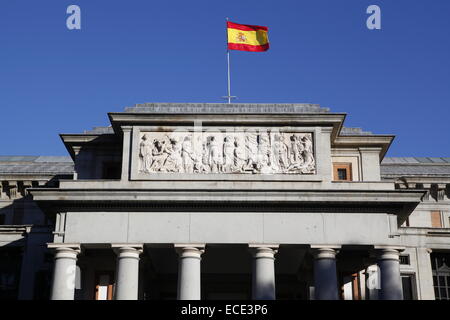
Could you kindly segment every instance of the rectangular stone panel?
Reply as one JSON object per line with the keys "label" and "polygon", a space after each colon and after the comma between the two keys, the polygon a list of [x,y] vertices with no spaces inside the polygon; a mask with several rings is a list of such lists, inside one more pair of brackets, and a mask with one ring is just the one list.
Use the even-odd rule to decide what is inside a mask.
{"label": "rectangular stone panel", "polygon": [[323,241],[324,235],[324,223],[323,218],[320,213],[266,213],[264,216],[264,241],[268,243],[301,243],[308,244],[312,242],[315,243],[319,243]]}
{"label": "rectangular stone panel", "polygon": [[323,213],[321,214],[324,218],[324,240],[326,243],[333,242],[350,245],[385,243],[389,239],[390,229],[388,215],[380,213]]}
{"label": "rectangular stone panel", "polygon": [[235,130],[231,128],[227,130],[199,131],[142,131],[138,136],[140,141],[135,141],[135,157],[139,162],[137,168],[138,173],[150,178],[152,174],[165,173],[172,174],[176,173],[189,174],[316,174],[313,136],[312,132],[281,132],[277,129],[260,129],[252,128]]}
{"label": "rectangular stone panel", "polygon": [[256,213],[197,213],[191,214],[190,233],[191,242],[197,243],[257,243],[263,241],[263,215]]}
{"label": "rectangular stone panel", "polygon": [[65,231],[64,242],[69,243],[123,243],[127,242],[128,226],[128,212],[68,212],[66,216],[66,227]]}
{"label": "rectangular stone panel", "polygon": [[393,239],[389,237],[390,228],[387,214],[377,213],[333,213],[309,212],[287,213],[229,212],[199,212],[195,213],[187,212],[139,212],[129,213],[125,212],[95,213],[67,212],[65,242],[70,243],[198,243],[231,243],[305,244],[366,245],[376,245],[391,244]]}
{"label": "rectangular stone panel", "polygon": [[156,213],[139,212],[135,213],[130,213],[128,233],[128,241],[131,243],[177,243],[189,242],[189,214],[185,213]]}
{"label": "rectangular stone panel", "polygon": [[363,244],[361,245],[385,244],[390,243],[388,218],[386,214],[362,213],[322,213],[272,213],[264,215],[264,242],[269,243],[273,242],[278,243],[331,244],[342,245]]}

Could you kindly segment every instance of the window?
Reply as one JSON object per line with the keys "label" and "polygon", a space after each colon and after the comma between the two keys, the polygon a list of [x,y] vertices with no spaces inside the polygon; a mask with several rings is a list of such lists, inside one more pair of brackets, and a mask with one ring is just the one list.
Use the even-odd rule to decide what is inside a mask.
{"label": "window", "polygon": [[413,286],[414,284],[414,275],[409,275],[403,274],[401,275],[403,294],[403,299],[406,300],[414,300]]}
{"label": "window", "polygon": [[4,214],[0,214],[0,225],[4,225],[5,223],[5,215]]}
{"label": "window", "polygon": [[400,255],[400,264],[405,265],[410,265],[410,256],[408,255]]}
{"label": "window", "polygon": [[435,293],[435,298],[438,300],[450,300],[450,268],[447,263],[450,261],[450,254],[445,254],[439,253],[433,254],[431,255],[432,267],[433,281]]}
{"label": "window", "polygon": [[333,180],[336,181],[352,181],[352,176],[351,163],[333,163]]}
{"label": "window", "polygon": [[434,228],[442,228],[441,213],[440,211],[431,211],[431,226]]}
{"label": "window", "polygon": [[347,169],[343,168],[338,168],[337,170],[338,180],[347,180]]}

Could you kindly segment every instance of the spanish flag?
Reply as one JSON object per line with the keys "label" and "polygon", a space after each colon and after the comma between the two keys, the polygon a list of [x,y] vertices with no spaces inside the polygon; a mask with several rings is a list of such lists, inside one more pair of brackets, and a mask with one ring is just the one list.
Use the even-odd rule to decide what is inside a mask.
{"label": "spanish flag", "polygon": [[228,47],[228,49],[232,50],[236,50],[258,52],[266,51],[269,49],[268,32],[268,28],[263,26],[247,25],[239,24],[227,21]]}

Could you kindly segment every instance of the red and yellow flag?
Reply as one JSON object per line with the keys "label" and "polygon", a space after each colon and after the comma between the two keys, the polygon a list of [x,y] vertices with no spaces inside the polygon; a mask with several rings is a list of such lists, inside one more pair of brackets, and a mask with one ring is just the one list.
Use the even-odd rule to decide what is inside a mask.
{"label": "red and yellow flag", "polygon": [[232,50],[236,50],[258,52],[266,51],[269,49],[268,32],[268,28],[263,26],[250,25],[246,25],[234,23],[228,21],[227,23],[228,45],[228,49]]}

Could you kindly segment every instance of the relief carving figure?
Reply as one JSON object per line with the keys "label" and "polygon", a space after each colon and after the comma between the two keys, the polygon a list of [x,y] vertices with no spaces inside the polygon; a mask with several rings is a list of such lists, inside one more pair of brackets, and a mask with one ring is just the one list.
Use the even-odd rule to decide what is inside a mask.
{"label": "relief carving figure", "polygon": [[263,173],[271,173],[272,171],[271,165],[272,161],[272,154],[270,144],[270,137],[268,133],[264,131],[259,137],[258,151],[257,160],[257,169]]}
{"label": "relief carving figure", "polygon": [[142,141],[140,144],[140,155],[139,153],[141,160],[141,170],[145,172],[150,172],[153,159],[152,154],[152,145],[153,145],[150,138],[148,134],[146,134],[142,137]]}
{"label": "relief carving figure", "polygon": [[235,148],[233,139],[229,136],[224,137],[223,152],[223,164],[222,168],[223,172],[224,172],[228,173],[233,171],[234,163],[234,159],[235,155],[234,154],[234,150]]}
{"label": "relief carving figure", "polygon": [[294,135],[292,135],[288,138],[290,139],[289,154],[290,168],[295,168],[299,166],[300,166],[303,161],[301,154],[300,148],[301,148],[299,143],[298,141],[298,137]]}
{"label": "relief carving figure", "polygon": [[169,172],[183,172],[183,161],[181,155],[181,147],[179,142],[177,138],[173,137],[174,138],[170,138],[170,144],[167,145],[166,148],[165,152],[168,153],[168,157],[166,159],[164,163],[164,171]]}
{"label": "relief carving figure", "polygon": [[245,168],[245,170],[251,171],[256,173],[258,161],[257,156],[258,158],[258,134],[255,132],[251,131],[246,133],[245,138],[246,145],[247,158],[247,162]]}
{"label": "relief carving figure", "polygon": [[313,155],[313,151],[312,142],[306,135],[302,139],[303,147],[304,145],[303,152],[303,156],[304,162],[302,170],[303,170],[302,173],[305,173],[310,171],[314,169],[315,167],[315,160]]}
{"label": "relief carving figure", "polygon": [[314,174],[316,170],[312,133],[273,132],[265,130],[257,132],[253,130],[227,133],[223,139],[221,132],[213,132],[206,135],[195,135],[191,132],[147,132],[142,134],[138,148],[139,172],[144,174],[163,173],[206,174],[211,173],[234,174],[238,173],[245,174]]}
{"label": "relief carving figure", "polygon": [[182,165],[185,173],[193,173],[194,171],[194,164],[196,160],[196,159],[192,146],[192,141],[190,136],[186,136],[184,139],[182,146],[182,151],[181,155],[182,159]]}
{"label": "relief carving figure", "polygon": [[273,147],[274,159],[274,170],[277,171],[285,172],[288,168],[289,165],[288,160],[288,148],[284,141],[284,137],[283,136],[279,134],[275,134],[274,139]]}
{"label": "relief carving figure", "polygon": [[221,148],[219,144],[219,143],[214,136],[210,136],[209,139],[209,153],[208,162],[210,169],[211,173],[217,173],[221,171],[222,166],[220,153]]}
{"label": "relief carving figure", "polygon": [[247,159],[245,155],[245,151],[242,146],[241,143],[240,139],[236,136],[234,143],[234,171],[238,172],[242,172],[244,171],[244,167],[247,163]]}
{"label": "relief carving figure", "polygon": [[164,165],[166,159],[168,155],[165,150],[166,150],[165,141],[160,141],[162,140],[155,139],[154,144],[152,151],[153,158],[153,162],[151,166],[151,171],[158,172],[156,171],[161,171]]}
{"label": "relief carving figure", "polygon": [[201,164],[200,162],[199,168],[200,172],[204,172],[206,173],[210,171],[209,159],[209,155],[208,151],[206,147],[206,143],[202,143],[202,147]]}

